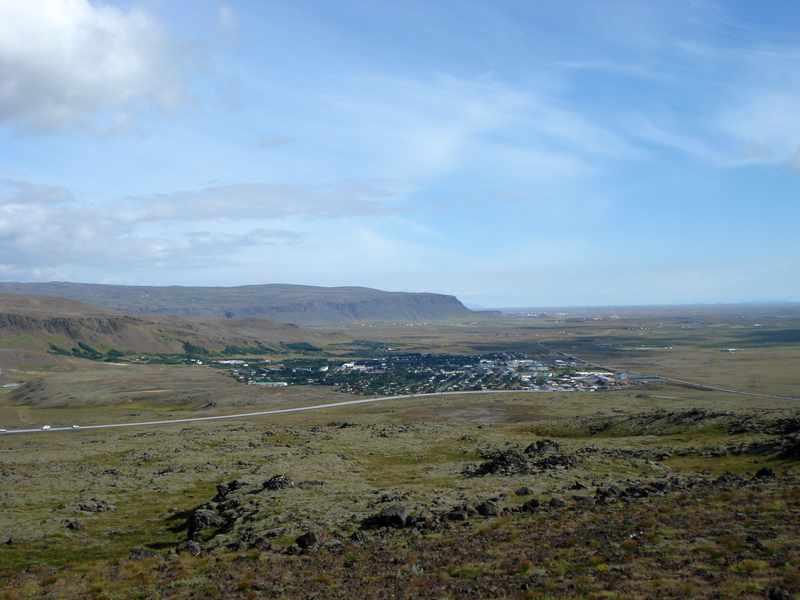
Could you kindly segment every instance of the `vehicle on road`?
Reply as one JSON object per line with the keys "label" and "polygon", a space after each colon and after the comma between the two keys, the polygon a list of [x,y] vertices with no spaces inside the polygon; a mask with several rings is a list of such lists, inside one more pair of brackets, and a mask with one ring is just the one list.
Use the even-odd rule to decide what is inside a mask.
{"label": "vehicle on road", "polygon": [[40,428],[45,431],[51,429],[51,426],[49,425],[45,425]]}

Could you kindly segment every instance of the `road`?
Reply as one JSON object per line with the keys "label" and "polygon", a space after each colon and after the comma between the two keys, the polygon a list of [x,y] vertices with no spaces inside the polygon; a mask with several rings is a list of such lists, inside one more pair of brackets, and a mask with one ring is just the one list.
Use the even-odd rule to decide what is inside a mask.
{"label": "road", "polygon": [[[422,394],[379,397],[284,409],[257,412],[215,416],[140,422],[81,426],[77,428],[73,427],[57,427],[44,430],[40,428],[30,429],[10,430],[0,433],[2,436],[25,434],[91,430],[130,427],[146,427],[173,424],[232,419],[240,419],[314,410],[326,409],[402,399],[432,397],[448,395],[495,393],[543,393],[532,390],[481,390],[475,391],[441,392]],[[796,398],[753,393],[718,387],[651,374],[642,373],[631,371],[623,371],[627,373],[647,377],[657,377],[663,380],[704,389],[728,393],[773,399],[794,400],[800,400]],[[540,341],[538,345],[552,353],[568,357],[573,357],[585,364],[608,371],[619,371],[609,367],[578,358],[573,354],[569,354],[546,346]]]}
{"label": "road", "polygon": [[479,391],[442,392],[411,395],[390,396],[347,401],[317,405],[257,412],[215,416],[140,422],[91,425],[76,427],[53,427],[47,430],[42,430],[41,428],[29,429],[8,430],[0,433],[2,436],[39,433],[46,434],[55,432],[92,430],[131,427],[146,427],[162,425],[207,421],[248,418],[305,411],[325,409],[402,399],[433,397],[449,395],[493,393],[516,393],[535,392],[530,390],[481,390]]}

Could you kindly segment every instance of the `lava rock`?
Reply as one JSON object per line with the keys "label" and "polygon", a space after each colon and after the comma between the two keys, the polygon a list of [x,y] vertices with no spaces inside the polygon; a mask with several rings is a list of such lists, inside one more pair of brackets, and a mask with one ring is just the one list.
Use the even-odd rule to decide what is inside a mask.
{"label": "lava rock", "polygon": [[277,475],[263,482],[263,489],[274,491],[289,488],[294,486],[294,481],[290,476],[286,475]]}
{"label": "lava rock", "polygon": [[521,508],[523,512],[535,512],[540,506],[540,501],[537,499],[531,499],[523,504]]}
{"label": "lava rock", "polygon": [[524,449],[524,454],[531,456],[542,456],[557,453],[559,449],[558,445],[555,441],[549,440],[539,440],[541,441],[534,442]]}
{"label": "lava rock", "polygon": [[187,540],[182,542],[176,546],[176,552],[179,554],[188,554],[192,556],[199,556],[202,552],[202,548],[196,541],[192,540]]}
{"label": "lava rock", "polygon": [[485,516],[495,516],[500,514],[500,510],[498,506],[490,500],[486,501],[476,505],[475,509],[480,515]]}
{"label": "lava rock", "polygon": [[77,509],[83,512],[92,512],[92,513],[109,511],[110,510],[116,510],[116,506],[102,499],[93,498],[88,502],[82,502],[77,505]]}
{"label": "lava rock", "polygon": [[319,540],[317,536],[314,532],[310,531],[296,538],[296,542],[298,546],[302,549],[314,547],[319,544]]}
{"label": "lava rock", "polygon": [[207,529],[220,526],[224,524],[224,519],[214,511],[203,509],[198,509],[187,519],[188,534],[190,538],[194,538],[199,533]]}
{"label": "lava rock", "polygon": [[388,527],[399,528],[413,524],[413,519],[411,516],[408,506],[404,505],[393,505],[383,509],[377,514],[369,517],[362,523],[362,528],[369,529],[374,529],[382,527]]}
{"label": "lava rock", "polygon": [[350,539],[356,542],[361,543],[370,543],[373,541],[373,537],[368,533],[362,530],[358,530],[351,535]]}
{"label": "lava rock", "polygon": [[794,600],[794,596],[785,589],[781,587],[773,587],[768,589],[767,594],[767,600]]}
{"label": "lava rock", "polygon": [[776,477],[775,471],[769,467],[761,467],[756,473],[754,477],[756,479],[771,479]]}

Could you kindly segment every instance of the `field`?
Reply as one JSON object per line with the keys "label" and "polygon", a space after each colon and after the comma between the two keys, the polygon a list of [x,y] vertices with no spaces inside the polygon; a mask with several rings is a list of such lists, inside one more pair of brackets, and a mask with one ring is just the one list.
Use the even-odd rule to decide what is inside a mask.
{"label": "field", "polygon": [[[355,406],[233,420],[105,430],[80,430],[0,436],[0,598],[564,598],[765,598],[787,598],[800,593],[800,479],[796,476],[800,454],[800,310],[792,306],[548,311],[533,317],[517,314],[477,323],[336,328],[341,335],[386,343],[405,352],[518,352],[533,355],[556,351],[614,369],[686,381],[642,381],[613,392],[504,392],[405,398]],[[38,365],[4,373],[4,380],[30,384],[21,396],[18,388],[1,388],[0,415],[2,426],[66,426],[218,415],[324,404],[349,398],[324,387],[252,389],[203,366],[97,364],[76,359],[56,366]]]}

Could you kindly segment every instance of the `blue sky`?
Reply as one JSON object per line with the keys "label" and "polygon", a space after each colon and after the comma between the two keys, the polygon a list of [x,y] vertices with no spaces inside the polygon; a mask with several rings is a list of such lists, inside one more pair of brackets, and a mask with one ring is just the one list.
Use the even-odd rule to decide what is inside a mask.
{"label": "blue sky", "polygon": [[269,1],[216,3],[203,0],[108,2],[73,0],[4,0],[0,5],[0,280],[222,286],[267,283],[365,286],[388,290],[452,293],[467,304],[494,307],[800,301],[800,6],[794,1],[749,2],[661,1]]}

